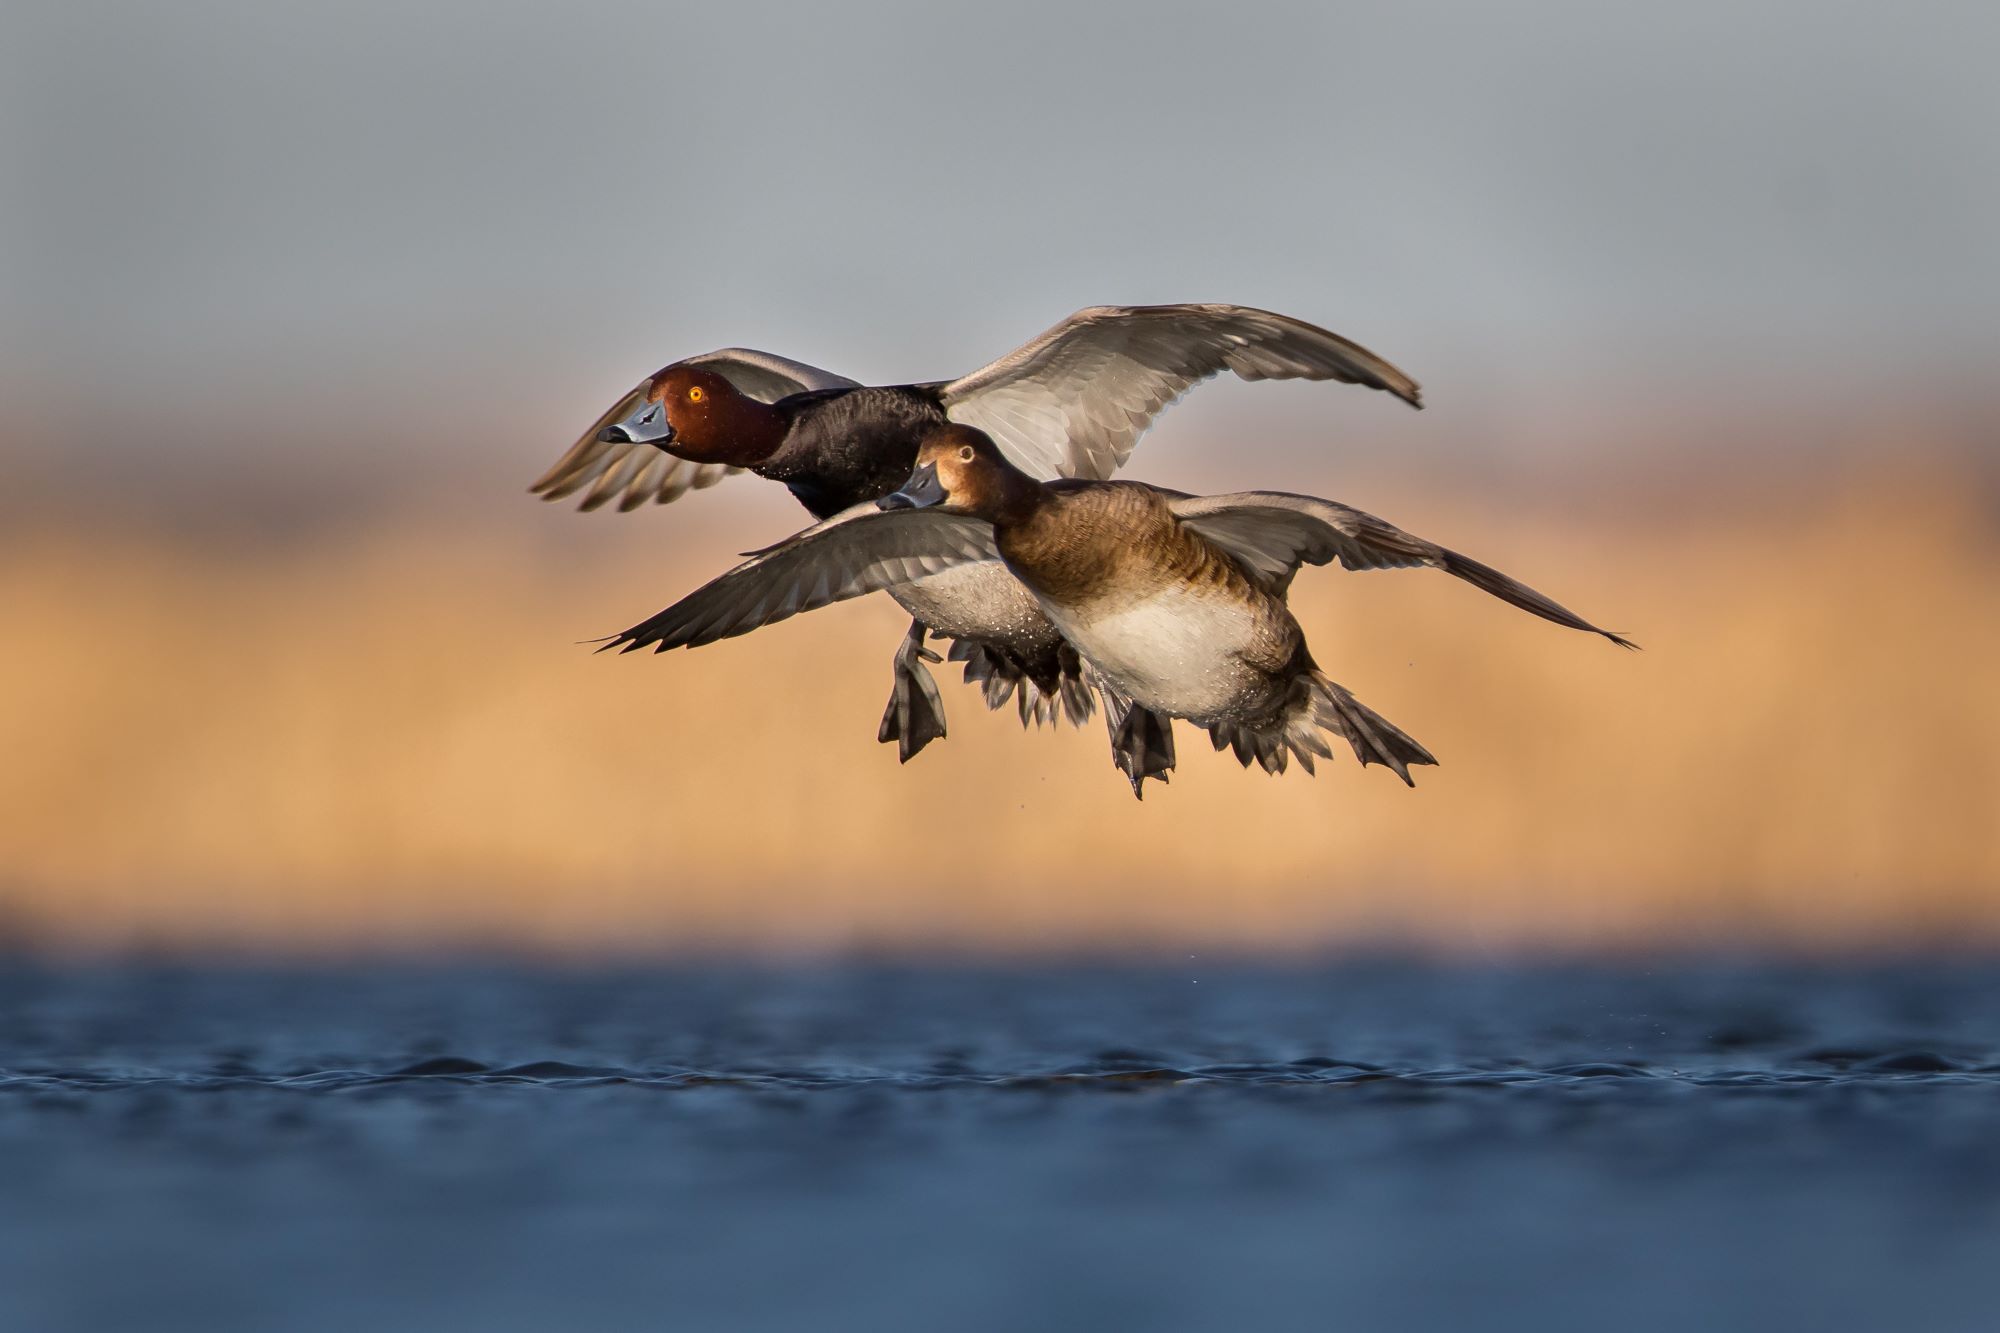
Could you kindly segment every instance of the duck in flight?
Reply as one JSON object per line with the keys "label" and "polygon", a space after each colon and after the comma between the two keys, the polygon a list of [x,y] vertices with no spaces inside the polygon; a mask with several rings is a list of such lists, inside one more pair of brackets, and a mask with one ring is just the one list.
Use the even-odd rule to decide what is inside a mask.
{"label": "duck in flight", "polygon": [[1338,563],[1350,571],[1423,566],[1442,570],[1543,619],[1633,646],[1501,572],[1342,504],[1307,496],[1261,491],[1202,497],[1126,481],[1038,480],[1014,464],[985,431],[948,423],[926,432],[906,483],[873,504],[860,504],[760,552],[667,609],[605,642],[625,652],[699,645],[910,580],[996,560],[1021,582],[1104,698],[1116,753],[1145,761],[1123,769],[1141,798],[1145,776],[1165,777],[1174,760],[1171,718],[1207,729],[1215,747],[1273,774],[1332,755],[1323,732],[1345,739],[1362,765],[1383,764],[1410,784],[1410,767],[1437,762],[1425,748],[1322,673],[1286,600],[1300,565]]}
{"label": "duck in flight", "polygon": [[[616,501],[620,511],[673,500],[743,469],[785,484],[815,518],[825,519],[889,493],[910,475],[925,435],[953,421],[982,429],[1014,470],[1033,480],[1102,480],[1121,467],[1157,414],[1191,387],[1226,370],[1246,379],[1332,380],[1378,388],[1420,408],[1420,386],[1396,367],[1346,338],[1284,315],[1231,304],[1085,308],[999,360],[956,380],[874,388],[770,353],[731,348],[673,363],[644,381],[605,413],[531,489],[550,501],[581,492],[586,511]],[[946,733],[941,700],[925,662],[940,660],[924,643],[929,634],[954,640],[950,652],[995,709],[1015,697],[1022,720],[1087,719],[1093,708],[1080,657],[1006,564],[992,557],[880,583],[913,617],[895,657],[893,691],[877,739],[896,742],[903,762]],[[1134,781],[1167,772],[1142,739],[1165,732],[1163,718],[1128,727],[1129,714],[1115,731],[1141,746],[1113,756]]]}

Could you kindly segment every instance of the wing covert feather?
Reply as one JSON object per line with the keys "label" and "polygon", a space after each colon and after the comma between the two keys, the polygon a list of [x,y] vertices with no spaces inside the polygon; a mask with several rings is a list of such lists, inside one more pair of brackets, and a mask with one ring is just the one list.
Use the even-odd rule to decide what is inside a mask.
{"label": "wing covert feather", "polygon": [[881,511],[871,503],[852,507],[780,543],[749,555],[742,563],[651,618],[605,641],[604,648],[628,652],[652,645],[656,651],[703,644],[734,636],[823,606],[914,581],[962,564],[999,559],[991,525],[970,517],[931,509]]}
{"label": "wing covert feather", "polygon": [[1004,357],[940,388],[948,417],[984,429],[1020,468],[1043,480],[1067,477],[1104,480],[1123,464],[1158,413],[1193,386],[1226,370],[1246,380],[1282,379],[1335,380],[1383,389],[1420,408],[1421,390],[1412,378],[1365,348],[1328,330],[1273,312],[1233,305],[1188,304],[1138,307],[1095,307],[1082,310]]}

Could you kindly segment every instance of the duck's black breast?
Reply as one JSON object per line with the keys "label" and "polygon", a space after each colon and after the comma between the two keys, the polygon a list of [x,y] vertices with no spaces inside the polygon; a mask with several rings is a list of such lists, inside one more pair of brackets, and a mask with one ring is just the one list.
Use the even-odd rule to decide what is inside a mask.
{"label": "duck's black breast", "polygon": [[913,468],[919,443],[928,430],[947,421],[938,394],[921,385],[827,390],[793,396],[780,403],[790,418],[787,436],[778,452],[753,470],[763,476],[783,482],[813,515],[822,519],[858,503],[877,499],[904,484]]}

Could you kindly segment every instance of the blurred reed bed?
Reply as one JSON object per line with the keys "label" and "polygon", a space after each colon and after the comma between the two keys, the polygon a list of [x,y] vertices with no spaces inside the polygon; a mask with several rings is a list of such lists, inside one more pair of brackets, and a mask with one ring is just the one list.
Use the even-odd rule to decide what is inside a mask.
{"label": "blurred reed bed", "polygon": [[886,598],[851,604],[693,653],[597,658],[575,641],[632,623],[724,566],[742,532],[682,540],[701,512],[580,519],[574,550],[556,552],[525,522],[471,528],[386,519],[368,530],[250,546],[96,528],[0,535],[0,600],[7,622],[0,714],[0,932],[50,947],[393,948],[467,944],[565,952],[727,948],[1282,949],[1361,943],[1450,949],[1637,948],[1718,942],[1831,948],[2000,941],[2000,532],[1948,471],[1709,510],[1622,501],[1527,518],[1464,492],[1336,493],[1511,571],[1645,645],[1640,655],[1552,628],[1431,572],[1305,572],[1294,598],[1324,666],[1441,757],[1412,790],[1348,761],[1280,780],[1242,771],[1183,726],[1175,781],[1137,805],[1110,766],[1101,727],[1027,735],[941,671],[952,736],[905,768],[872,740],[902,619]]}

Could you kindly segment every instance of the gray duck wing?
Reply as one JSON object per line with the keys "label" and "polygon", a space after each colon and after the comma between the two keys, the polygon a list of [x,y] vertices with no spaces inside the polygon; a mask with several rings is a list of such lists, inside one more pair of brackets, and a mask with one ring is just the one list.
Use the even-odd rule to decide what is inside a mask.
{"label": "gray duck wing", "polygon": [[1413,379],[1369,350],[1328,330],[1273,312],[1235,305],[1183,304],[1156,306],[1106,306],[1083,309],[1008,355],[959,379],[937,386],[950,419],[984,429],[1016,464],[1042,481],[1062,477],[1104,480],[1123,464],[1157,414],[1194,385],[1227,370],[1246,380],[1285,379],[1333,380],[1383,389],[1420,408],[1420,388]]}
{"label": "gray duck wing", "polygon": [[652,645],[656,651],[704,644],[743,633],[820,607],[920,579],[960,565],[999,559],[992,526],[978,519],[928,508],[884,511],[869,502],[844,511],[773,546],[751,553],[743,562],[656,615],[605,641],[603,648],[628,652]]}
{"label": "gray duck wing", "polygon": [[1489,566],[1407,532],[1371,514],[1325,499],[1280,492],[1257,491],[1171,499],[1170,508],[1185,526],[1219,546],[1252,576],[1275,590],[1283,590],[1302,564],[1325,565],[1336,561],[1348,571],[1427,566],[1441,570],[1530,613],[1563,626],[1600,635],[1626,648],[1636,647],[1621,635],[1599,628],[1534,589]]}

